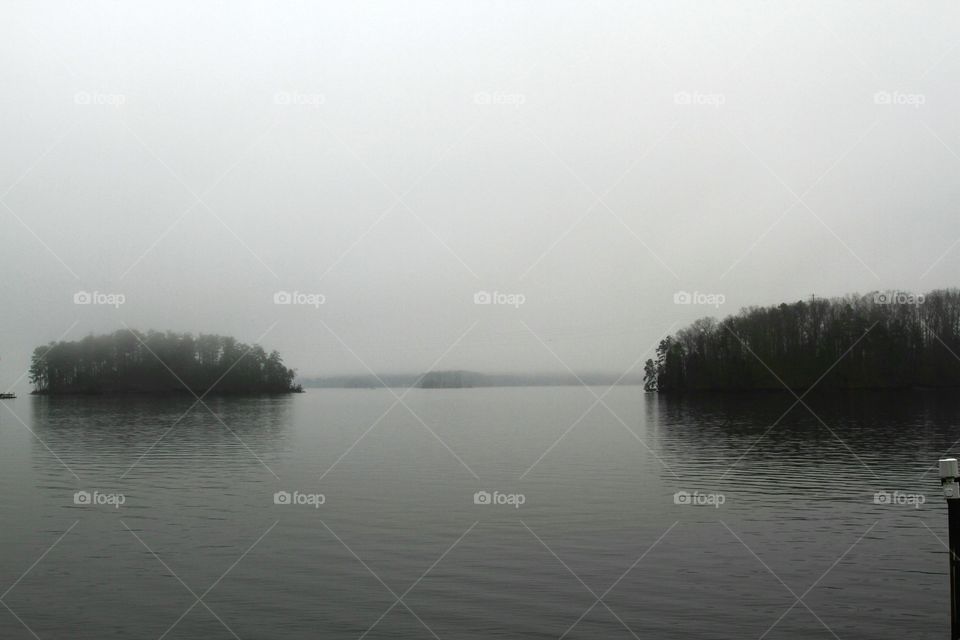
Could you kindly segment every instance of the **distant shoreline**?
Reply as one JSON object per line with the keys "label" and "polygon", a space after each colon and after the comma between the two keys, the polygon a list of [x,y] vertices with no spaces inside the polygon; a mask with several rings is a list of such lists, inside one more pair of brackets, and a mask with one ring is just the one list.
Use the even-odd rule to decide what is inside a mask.
{"label": "distant shoreline", "polygon": [[366,390],[389,389],[415,389],[428,391],[435,390],[472,390],[518,388],[567,388],[617,386],[622,387],[642,387],[642,382],[622,382],[615,385],[600,383],[591,383],[583,384],[576,382],[570,383],[546,383],[538,384],[534,383],[514,384],[495,384],[471,386],[447,386],[429,387],[393,384],[364,386],[338,386],[334,385],[314,386],[304,385],[304,392],[311,390]]}
{"label": "distant shoreline", "polygon": [[[449,387],[429,387],[402,385],[342,386],[327,385],[323,386],[304,386],[304,392],[311,389],[321,390],[326,389],[366,390],[387,389],[455,390],[518,388],[535,388],[566,387],[570,388],[614,386],[623,387],[643,387],[643,382],[620,382],[615,385],[600,383],[548,383],[502,384],[475,386]],[[694,396],[699,395],[732,396],[796,394],[801,395],[809,389],[783,388],[730,389],[691,389],[679,391],[645,391],[647,395],[666,397]],[[847,393],[874,392],[932,392],[957,390],[959,386],[911,387],[878,387],[814,388],[810,395],[839,395]]]}
{"label": "distant shoreline", "polygon": [[420,373],[341,375],[322,377],[302,377],[296,381],[305,388],[405,388],[469,388],[575,386],[610,386],[615,384],[626,386],[642,385],[643,380],[639,372],[625,375],[621,373],[585,373],[581,375],[550,373],[511,374],[505,373],[484,373],[462,370],[449,370]]}

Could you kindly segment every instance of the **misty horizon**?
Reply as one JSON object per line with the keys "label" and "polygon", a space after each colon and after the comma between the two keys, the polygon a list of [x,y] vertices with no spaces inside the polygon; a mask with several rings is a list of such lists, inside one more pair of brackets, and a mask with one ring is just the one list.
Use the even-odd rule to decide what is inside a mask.
{"label": "misty horizon", "polygon": [[[959,229],[952,214],[960,145],[954,114],[960,105],[950,19],[932,21],[890,6],[865,24],[851,7],[771,3],[681,11],[657,4],[601,5],[589,12],[561,2],[546,12],[533,3],[492,9],[454,3],[323,5],[286,10],[251,4],[230,11],[175,2],[147,13],[132,7],[90,11],[57,2],[9,11],[2,48],[13,61],[1,85],[6,145],[0,161],[3,330],[0,334],[0,388],[15,383],[37,345],[125,328],[223,334],[278,350],[300,375],[429,370],[625,372],[663,336],[705,315],[725,316],[745,307],[884,289],[920,292],[957,286]],[[679,291],[723,295],[724,304],[673,304]],[[104,304],[74,304],[79,292],[99,293]],[[301,303],[274,304],[281,292],[302,294]],[[501,293],[501,301],[476,304],[479,292]]]}

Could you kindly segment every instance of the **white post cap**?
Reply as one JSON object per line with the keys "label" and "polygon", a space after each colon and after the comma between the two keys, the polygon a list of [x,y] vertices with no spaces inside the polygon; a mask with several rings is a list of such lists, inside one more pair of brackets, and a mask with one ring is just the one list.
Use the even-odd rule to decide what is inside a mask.
{"label": "white post cap", "polygon": [[939,470],[941,478],[955,478],[960,477],[960,467],[956,458],[939,459]]}

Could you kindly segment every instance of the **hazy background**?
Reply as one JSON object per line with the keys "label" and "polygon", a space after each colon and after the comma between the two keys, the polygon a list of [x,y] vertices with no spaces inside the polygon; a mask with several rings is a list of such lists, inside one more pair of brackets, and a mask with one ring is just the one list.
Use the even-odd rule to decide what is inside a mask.
{"label": "hazy background", "polygon": [[[707,314],[725,315],[745,306],[887,288],[921,291],[958,284],[960,173],[960,7],[953,2],[895,3],[466,2],[336,3],[172,2],[150,3],[3,2],[0,21],[0,388],[14,384],[37,344],[129,327],[224,333],[277,350],[303,375],[377,371],[419,371],[434,366],[492,371],[625,371],[667,331]],[[672,303],[677,290],[724,294],[721,308]],[[274,305],[279,290],[324,294],[323,306]],[[523,294],[521,307],[473,304],[478,290]],[[125,295],[121,307],[73,304],[80,290]]]}

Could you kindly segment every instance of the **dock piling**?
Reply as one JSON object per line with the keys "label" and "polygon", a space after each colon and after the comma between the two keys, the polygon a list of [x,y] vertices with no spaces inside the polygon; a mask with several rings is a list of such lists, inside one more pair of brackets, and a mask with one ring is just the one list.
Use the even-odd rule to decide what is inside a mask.
{"label": "dock piling", "polygon": [[951,632],[951,640],[960,640],[960,580],[960,482],[960,467],[956,458],[946,458],[939,461],[939,466],[941,483],[948,507],[949,558],[950,568],[949,574],[950,584]]}

